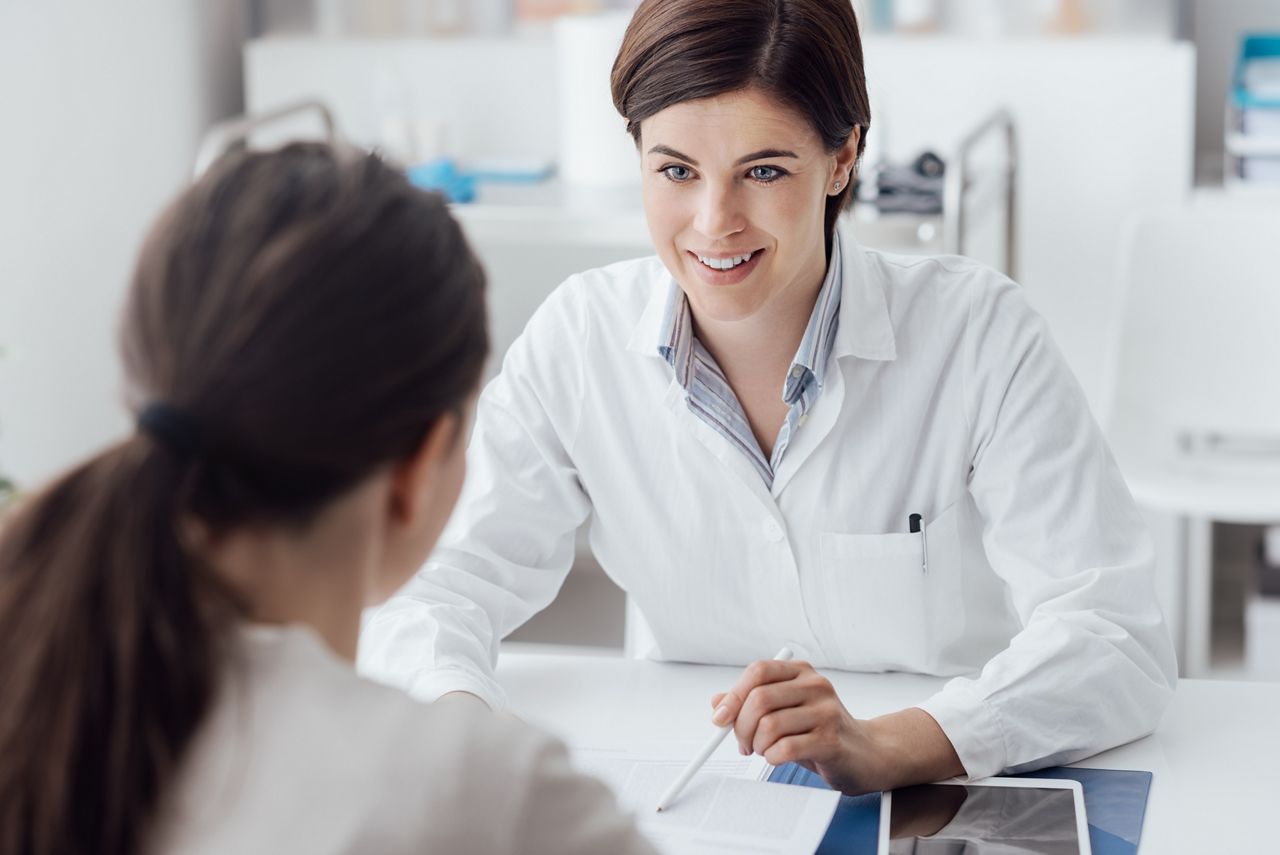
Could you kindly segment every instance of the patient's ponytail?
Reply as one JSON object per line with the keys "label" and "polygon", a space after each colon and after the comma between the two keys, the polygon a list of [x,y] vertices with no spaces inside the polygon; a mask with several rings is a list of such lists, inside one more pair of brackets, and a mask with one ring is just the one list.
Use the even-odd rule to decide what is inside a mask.
{"label": "patient's ponytail", "polygon": [[181,463],[146,439],[138,436],[79,467],[30,502],[7,525],[0,552],[0,848],[5,853],[135,852],[139,849],[139,831],[208,704],[219,665],[218,628],[232,610],[232,600],[211,575],[183,551],[172,521],[181,485]]}

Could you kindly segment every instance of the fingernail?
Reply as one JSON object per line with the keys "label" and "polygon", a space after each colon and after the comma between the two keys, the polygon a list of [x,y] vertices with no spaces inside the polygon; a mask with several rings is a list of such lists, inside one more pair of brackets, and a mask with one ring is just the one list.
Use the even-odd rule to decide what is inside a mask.
{"label": "fingernail", "polygon": [[729,722],[730,711],[727,704],[722,704],[716,708],[713,714],[713,723],[722,726]]}

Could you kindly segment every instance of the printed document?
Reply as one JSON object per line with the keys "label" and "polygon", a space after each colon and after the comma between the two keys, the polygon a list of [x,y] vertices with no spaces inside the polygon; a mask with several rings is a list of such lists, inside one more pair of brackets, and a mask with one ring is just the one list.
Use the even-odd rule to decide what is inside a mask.
{"label": "printed document", "polygon": [[605,781],[614,791],[621,807],[633,813],[642,832],[664,855],[724,852],[787,854],[814,852],[826,831],[840,796],[834,791],[772,783],[762,780],[770,768],[759,758],[745,758],[737,754],[731,738],[706,763],[677,799],[659,814],[655,809],[658,799],[696,753],[701,744],[666,742],[636,752],[576,746],[571,749],[576,767]]}

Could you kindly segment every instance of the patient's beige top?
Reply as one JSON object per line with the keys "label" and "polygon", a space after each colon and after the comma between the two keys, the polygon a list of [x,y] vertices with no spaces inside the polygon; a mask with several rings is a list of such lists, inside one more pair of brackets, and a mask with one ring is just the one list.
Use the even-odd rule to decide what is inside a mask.
{"label": "patient's beige top", "polygon": [[308,628],[255,625],[244,628],[242,650],[163,803],[149,851],[182,855],[372,853],[605,853],[623,855],[652,852],[602,784],[572,771],[563,745],[513,719],[490,714],[479,705],[457,701],[425,706],[394,690],[360,678]]}

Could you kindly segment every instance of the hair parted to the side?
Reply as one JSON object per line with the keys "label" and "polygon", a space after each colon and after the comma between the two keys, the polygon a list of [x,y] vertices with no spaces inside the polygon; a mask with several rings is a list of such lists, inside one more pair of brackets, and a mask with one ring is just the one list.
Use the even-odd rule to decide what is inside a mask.
{"label": "hair parted to the side", "polygon": [[488,348],[482,271],[440,198],[417,190],[377,157],[315,145],[294,145],[276,152],[229,156],[180,196],[154,227],[141,253],[127,306],[122,340],[127,379],[135,406],[161,401],[199,426],[199,442],[189,454],[140,433],[73,470],[5,520],[0,548],[0,855],[143,852],[158,803],[217,688],[228,626],[243,611],[235,596],[183,544],[183,522],[197,519],[215,531],[253,524],[305,526],[324,506],[382,466],[415,453],[437,418],[460,409],[478,385]]}
{"label": "hair parted to the side", "polygon": [[[829,152],[837,151],[859,128],[858,157],[863,152],[870,115],[861,42],[851,0],[644,0],[635,11],[613,66],[611,80],[613,102],[638,145],[642,121],[673,105],[754,87],[770,93],[807,119]],[[838,214],[851,201],[852,181],[826,201],[825,231],[829,242]]]}

